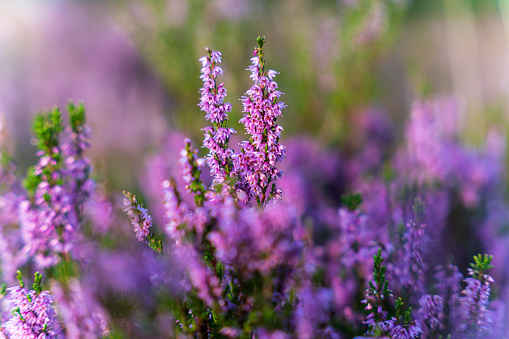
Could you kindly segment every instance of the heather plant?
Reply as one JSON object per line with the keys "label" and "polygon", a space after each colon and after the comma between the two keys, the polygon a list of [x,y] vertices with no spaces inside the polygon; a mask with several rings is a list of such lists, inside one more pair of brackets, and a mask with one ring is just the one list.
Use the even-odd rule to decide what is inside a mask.
{"label": "heather plant", "polygon": [[[15,269],[31,272],[34,268],[45,272],[52,286],[58,286],[58,298],[53,298],[49,291],[42,291],[40,274],[36,272],[33,290],[29,291],[25,289],[20,271],[17,272],[20,286],[7,289],[9,293],[6,297],[3,309],[7,311],[14,310],[11,319],[3,318],[2,327],[7,338],[49,337],[78,337],[77,333],[91,333],[95,336],[102,336],[108,333],[107,315],[97,303],[97,297],[90,292],[88,287],[81,291],[88,296],[87,302],[81,301],[80,309],[69,307],[65,315],[68,319],[74,319],[74,322],[66,321],[60,326],[60,316],[54,308],[56,299],[64,310],[66,305],[77,302],[74,290],[77,283],[70,283],[86,272],[86,263],[82,254],[89,241],[87,237],[88,229],[87,205],[89,198],[95,194],[95,182],[90,178],[91,170],[90,160],[83,154],[89,146],[90,130],[86,123],[86,116],[83,104],[76,105],[71,102],[68,106],[69,127],[65,128],[63,117],[58,108],[35,116],[32,127],[38,160],[36,165],[28,169],[23,185],[17,180],[3,181],[2,199],[11,199],[11,205],[2,204],[1,240],[2,246],[2,278],[11,284]],[[10,162],[6,162],[5,173],[13,167]],[[89,328],[100,328],[94,332]]]}
{"label": "heather plant", "polygon": [[[290,330],[290,325],[285,315],[294,307],[296,282],[293,277],[300,264],[301,243],[294,238],[294,232],[299,225],[292,208],[284,203],[272,204],[281,195],[274,182],[282,173],[275,166],[284,155],[284,147],[279,144],[281,129],[275,122],[285,104],[276,102],[280,94],[274,81],[275,71],[265,70],[263,47],[266,38],[258,38],[258,46],[252,59],[251,76],[255,83],[243,100],[246,128],[251,140],[242,144],[240,154],[235,154],[228,146],[230,135],[234,131],[226,126],[231,105],[222,103],[226,93],[223,83],[217,84],[217,76],[222,74],[220,53],[207,49],[207,55],[201,58],[203,87],[199,106],[213,126],[205,128],[204,146],[209,150],[206,162],[211,167],[212,185],[206,188],[200,177],[204,161],[198,158],[188,138],[179,160],[187,191],[194,196],[194,207],[184,201],[174,179],[165,180],[162,184],[166,222],[165,232],[170,240],[169,255],[186,262],[187,281],[170,306],[181,332],[202,337],[226,336],[231,337],[248,337],[261,331]],[[162,252],[149,232],[153,220],[132,194],[126,192],[125,206],[139,241],[145,241],[161,255]]]}
{"label": "heather plant", "polygon": [[489,333],[492,326],[493,319],[488,308],[491,290],[490,286],[494,281],[491,276],[487,274],[489,270],[494,267],[490,264],[494,257],[480,254],[474,257],[474,262],[468,270],[469,277],[463,280],[468,284],[461,293],[463,295],[459,298],[461,318],[461,323],[457,330],[461,334],[467,337],[478,337],[484,333]]}
{"label": "heather plant", "polygon": [[53,305],[54,301],[49,291],[43,291],[42,286],[42,276],[37,272],[35,273],[33,287],[30,291],[26,288],[20,271],[18,271],[19,286],[11,287],[6,290],[7,294],[4,300],[5,307],[12,311],[11,317],[2,325],[2,334],[4,338],[20,339],[23,338],[57,338],[62,337],[60,325]]}
{"label": "heather plant", "polygon": [[[203,160],[187,138],[180,154],[180,173],[170,165],[165,165],[177,178],[162,179],[162,204],[165,239],[159,240],[161,233],[153,227],[152,217],[131,193],[126,193],[126,210],[139,241],[147,243],[156,251],[158,257],[185,263],[171,272],[157,272],[155,281],[172,286],[167,306],[177,324],[171,331],[197,337],[288,337],[311,338],[354,336],[366,331],[368,336],[386,336],[392,338],[432,338],[450,335],[474,335],[473,318],[490,319],[504,317],[499,307],[496,314],[488,316],[486,302],[472,297],[467,301],[478,303],[469,316],[465,315],[466,292],[461,293],[462,277],[457,266],[443,260],[446,250],[444,232],[450,232],[452,207],[458,204],[470,216],[487,195],[500,198],[493,180],[483,180],[500,170],[500,152],[466,150],[458,141],[454,128],[439,123],[455,115],[455,106],[441,101],[419,102],[414,104],[406,135],[407,143],[398,149],[393,158],[379,164],[354,162],[358,172],[350,171],[343,173],[353,183],[349,187],[353,192],[334,199],[333,204],[341,203],[339,210],[327,201],[327,195],[317,194],[312,185],[294,177],[288,184],[277,166],[285,153],[285,148],[279,144],[281,128],[275,121],[285,106],[277,100],[281,95],[273,81],[275,71],[266,70],[263,51],[264,39],[260,37],[249,70],[254,83],[242,99],[243,119],[249,140],[240,143],[240,151],[230,146],[233,131],[227,124],[232,107],[224,102],[226,91],[223,83],[218,83],[218,76],[223,74],[220,53],[206,49],[207,55],[201,58],[203,86],[199,106],[212,126],[205,128],[204,147],[208,153]],[[335,159],[305,142],[298,142],[307,160]],[[313,203],[294,193],[285,199],[275,181],[292,192],[313,192]],[[209,165],[212,182],[209,186],[202,177],[205,165]],[[304,169],[307,162],[297,157],[292,166]],[[462,168],[462,181],[454,178],[453,170]],[[485,216],[477,215],[471,223],[481,223]],[[309,171],[327,174],[325,167]],[[464,193],[473,188],[476,199]],[[489,287],[490,280],[483,279],[481,284],[475,284]],[[494,327],[485,326],[487,333],[495,333]],[[466,290],[472,290],[473,281],[468,280]],[[467,173],[478,173],[479,177],[473,178]],[[382,250],[388,264],[383,265]],[[451,165],[446,159],[457,159]]]}
{"label": "heather plant", "polygon": [[[414,102],[401,145],[393,145],[392,130],[381,113],[366,112],[360,117],[365,149],[356,155],[328,149],[303,136],[280,143],[283,130],[279,122],[284,108],[276,79],[277,72],[269,68],[265,58],[265,38],[259,37],[248,69],[252,83],[239,104],[246,137],[244,142],[230,125],[235,108],[226,101],[226,89],[219,77],[229,77],[229,68],[222,68],[222,53],[208,49],[200,60],[202,86],[198,105],[207,122],[201,150],[194,148],[192,140],[172,132],[163,152],[148,159],[136,194],[124,191],[123,215],[116,219],[114,206],[121,206],[121,195],[108,193],[108,184],[94,183],[91,163],[85,155],[91,141],[84,106],[70,104],[68,119],[57,109],[36,116],[33,125],[37,162],[23,182],[16,177],[14,164],[3,148],[0,177],[0,263],[2,279],[12,286],[17,269],[28,275],[39,269],[50,289],[43,292],[41,275],[36,274],[33,290],[26,289],[20,276],[20,286],[5,289],[0,337],[14,338],[33,335],[74,338],[123,337],[256,338],[350,338],[354,336],[400,338],[505,338],[509,276],[503,264],[508,257],[507,206],[504,196],[503,136],[491,132],[482,148],[467,147],[460,143],[455,119],[461,112],[451,99],[422,100]],[[357,41],[363,44],[375,39],[382,22],[374,10],[372,26],[367,25]],[[469,269],[463,271],[474,252],[494,255],[476,255]]]}

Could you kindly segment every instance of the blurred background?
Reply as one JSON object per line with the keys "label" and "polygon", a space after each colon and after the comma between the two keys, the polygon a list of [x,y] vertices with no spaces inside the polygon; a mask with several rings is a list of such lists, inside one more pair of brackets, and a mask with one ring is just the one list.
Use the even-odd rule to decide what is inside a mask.
{"label": "blurred background", "polygon": [[30,116],[58,105],[63,109],[68,100],[84,101],[93,133],[90,155],[95,164],[95,175],[106,181],[111,190],[133,187],[145,157],[156,151],[173,130],[192,137],[197,146],[201,144],[201,129],[206,123],[197,105],[201,86],[199,58],[205,53],[205,47],[222,51],[225,83],[233,110],[230,121],[241,138],[244,130],[237,122],[242,115],[239,98],[251,85],[247,68],[258,34],[267,36],[265,51],[267,66],[280,72],[277,80],[284,95],[282,99],[288,106],[280,123],[285,129],[284,138],[304,135],[319,141],[324,147],[338,149],[347,156],[358,153],[362,145],[362,118],[368,111],[383,116],[395,127],[395,138],[400,138],[413,100],[437,96],[453,96],[461,107],[458,124],[464,143],[478,145],[494,126],[503,132],[509,120],[509,1],[505,0],[307,0],[161,0],[60,1],[1,0],[0,5],[0,111],[5,145],[17,161],[20,174],[35,161],[35,148],[30,145]]}

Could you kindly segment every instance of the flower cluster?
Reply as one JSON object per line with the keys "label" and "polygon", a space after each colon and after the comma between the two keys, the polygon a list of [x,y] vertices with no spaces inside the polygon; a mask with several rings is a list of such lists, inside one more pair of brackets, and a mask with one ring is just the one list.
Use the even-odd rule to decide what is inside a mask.
{"label": "flower cluster", "polygon": [[232,157],[233,151],[228,147],[230,136],[236,132],[234,129],[226,127],[229,112],[233,109],[230,103],[223,103],[227,93],[223,83],[218,84],[216,78],[224,72],[219,65],[221,62],[221,53],[217,51],[214,52],[207,48],[208,55],[203,57],[199,60],[202,64],[201,75],[204,85],[200,90],[201,96],[199,105],[202,111],[206,113],[205,118],[214,125],[202,129],[205,133],[205,137],[202,145],[210,151],[206,158],[207,163],[211,169],[211,174],[214,179],[213,185],[222,185],[231,174],[233,167]]}
{"label": "flower cluster", "polygon": [[[38,268],[42,269],[56,265],[60,260],[62,255],[67,257],[72,247],[78,221],[72,193],[67,184],[75,181],[66,176],[65,157],[62,153],[59,137],[63,129],[63,124],[61,112],[57,108],[46,114],[40,114],[34,119],[33,130],[38,148],[39,162],[30,169],[24,183],[29,195],[28,199],[20,203],[20,222],[25,244],[25,251],[29,256],[34,258],[35,263]],[[77,176],[77,171],[70,171],[71,175]]]}
{"label": "flower cluster", "polygon": [[8,293],[5,300],[6,307],[12,311],[12,317],[2,325],[8,337],[12,339],[33,339],[46,338],[50,339],[60,337],[61,331],[57,316],[53,307],[53,298],[48,291],[43,291],[41,286],[42,276],[37,272],[35,275],[35,280],[32,291],[26,289],[20,272],[18,270],[18,278],[20,282],[20,286],[12,287],[7,289]]}
{"label": "flower cluster", "polygon": [[147,243],[151,247],[156,251],[161,252],[162,248],[160,242],[159,243],[154,240],[154,236],[151,234],[149,229],[152,227],[152,218],[148,212],[147,208],[144,208],[142,204],[137,203],[136,196],[128,192],[124,191],[124,194],[127,198],[123,202],[125,207],[124,211],[128,213],[127,214],[131,221],[132,226],[138,240],[138,241]]}
{"label": "flower cluster", "polygon": [[[69,283],[69,287],[64,287],[54,282],[51,287],[55,303],[58,305],[59,314],[62,318],[65,325],[68,338],[97,338],[109,335],[108,319],[104,309],[100,306],[94,296],[76,279],[72,279]],[[69,291],[66,293],[67,288]]]}
{"label": "flower cluster", "polygon": [[467,284],[459,300],[460,304],[462,323],[459,329],[460,332],[470,331],[481,332],[488,332],[490,328],[492,321],[488,305],[491,291],[490,284],[494,282],[493,278],[485,272],[492,268],[491,262],[493,258],[492,256],[478,254],[480,255],[474,257],[474,262],[469,269],[469,277],[464,280]]}
{"label": "flower cluster", "polygon": [[[226,124],[231,107],[223,103],[226,92],[223,84],[216,85],[217,76],[222,74],[220,53],[207,50],[208,55],[201,59],[203,85],[200,106],[213,126],[206,128],[204,146],[209,152],[205,161],[211,168],[213,183],[207,187],[201,177],[204,164],[188,138],[180,155],[181,172],[170,166],[158,164],[157,168],[167,168],[176,178],[162,179],[162,207],[165,236],[170,240],[168,250],[158,259],[179,262],[168,275],[157,273],[159,284],[172,282],[171,313],[176,322],[174,333],[197,337],[261,337],[333,338],[352,337],[367,330],[366,335],[408,339],[447,336],[460,337],[483,331],[495,331],[491,319],[501,319],[503,312],[500,307],[495,315],[483,311],[495,309],[497,302],[489,302],[485,273],[466,280],[468,291],[482,285],[477,294],[461,292],[461,274],[456,266],[444,260],[447,254],[464,253],[458,248],[443,246],[456,231],[456,219],[465,220],[478,200],[469,199],[467,186],[474,190],[474,195],[496,191],[496,187],[487,177],[500,166],[500,153],[467,151],[458,142],[447,116],[455,114],[455,106],[441,101],[419,102],[414,105],[407,131],[407,144],[396,150],[394,158],[385,159],[378,135],[367,134],[366,141],[376,155],[377,162],[364,154],[358,159],[341,158],[322,150],[310,141],[301,140],[293,143],[298,149],[287,168],[297,173],[283,178],[279,182],[290,194],[280,202],[281,190],[275,187],[283,171],[278,166],[286,148],[278,143],[282,128],[276,122],[285,104],[277,101],[281,95],[274,80],[275,71],[265,69],[263,38],[259,38],[250,69],[254,83],[242,99],[244,115],[242,122],[250,139],[242,142],[238,154],[228,148],[231,133]],[[482,237],[486,244],[494,237],[495,228],[489,226],[490,234]],[[454,179],[454,171],[460,169],[462,181]],[[309,182],[300,178],[307,172],[312,173]],[[374,123],[366,122],[365,126],[379,125],[380,115]],[[145,192],[149,196],[158,190],[155,186]],[[179,184],[183,184],[188,192],[180,193]],[[358,301],[366,287],[365,300]],[[326,163],[331,166],[312,166],[317,163]],[[331,206],[330,202],[340,204],[339,209]],[[340,170],[343,161],[347,170]],[[353,193],[346,193],[343,184]],[[457,159],[453,165],[447,159]],[[481,167],[473,159],[482,161]]]}
{"label": "flower cluster", "polygon": [[62,152],[65,158],[66,172],[68,179],[68,185],[73,197],[76,208],[78,208],[77,213],[80,214],[82,205],[92,193],[94,188],[94,182],[89,178],[91,170],[90,160],[84,156],[85,149],[90,148],[89,141],[91,133],[90,127],[86,125],[86,119],[85,108],[82,102],[76,107],[72,102],[68,104],[70,126],[66,128],[67,133],[70,139],[62,145]]}
{"label": "flower cluster", "polygon": [[381,255],[381,249],[379,249],[377,255],[373,256],[374,262],[374,276],[375,282],[374,284],[370,282],[370,287],[366,291],[366,298],[360,302],[366,305],[365,309],[371,311],[366,319],[366,323],[369,327],[368,334],[375,334],[377,331],[385,329],[385,319],[387,318],[388,312],[383,310],[383,302],[390,297],[392,297],[392,291],[388,287],[388,282],[385,278],[386,266],[382,265],[383,259]]}
{"label": "flower cluster", "polygon": [[268,192],[271,182],[273,183],[282,176],[282,172],[276,167],[285,154],[285,147],[279,143],[283,128],[275,122],[280,115],[282,110],[285,106],[283,102],[278,102],[281,92],[277,90],[278,84],[273,80],[277,73],[273,70],[266,70],[265,65],[263,47],[266,38],[258,38],[259,47],[255,49],[252,64],[249,68],[254,85],[248,90],[242,99],[243,111],[247,114],[239,121],[244,124],[247,133],[251,139],[242,143],[241,153],[237,155],[235,162],[235,170],[242,179],[248,191],[256,200],[259,204],[263,204],[268,200],[281,198],[281,190],[277,189],[274,183]]}
{"label": "flower cluster", "polygon": [[[413,107],[403,145],[389,145],[394,139],[380,112],[360,113],[361,153],[327,150],[306,137],[287,142],[289,153],[279,142],[282,128],[276,123],[284,106],[274,79],[276,71],[266,70],[263,50],[265,39],[259,38],[250,70],[253,85],[242,99],[247,140],[239,144],[239,152],[229,148],[232,131],[226,124],[232,107],[224,102],[226,92],[216,79],[222,74],[220,53],[208,50],[202,62],[202,97],[199,105],[211,125],[205,128],[205,159],[188,139],[175,133],[168,138],[167,148],[147,161],[136,196],[126,191],[123,210],[128,214],[117,218],[112,207],[121,204],[119,196],[108,193],[109,183],[97,184],[91,179],[91,163],[85,156],[90,136],[83,105],[69,104],[69,127],[65,129],[62,116],[58,110],[36,116],[33,127],[38,159],[21,186],[9,156],[2,155],[0,179],[0,275],[11,287],[16,269],[30,274],[37,268],[48,278],[51,293],[42,289],[40,274],[31,292],[22,285],[6,289],[0,324],[0,338],[35,337],[76,337],[277,338],[352,338],[362,333],[371,338],[504,338],[507,331],[508,274],[503,263],[509,258],[508,209],[499,173],[503,173],[503,147],[500,135],[491,132],[482,148],[477,149],[461,146],[454,121],[459,109],[448,100],[418,101]],[[474,248],[494,254],[475,257],[470,269],[462,271]],[[210,166],[212,178],[210,182],[205,166]]]}
{"label": "flower cluster", "polygon": [[444,306],[442,297],[438,295],[431,295],[427,294],[422,296],[418,301],[419,307],[418,316],[422,324],[426,326],[426,329],[429,329],[430,333],[427,335],[433,335],[431,334],[436,333],[444,328],[443,321],[445,316],[444,313]]}

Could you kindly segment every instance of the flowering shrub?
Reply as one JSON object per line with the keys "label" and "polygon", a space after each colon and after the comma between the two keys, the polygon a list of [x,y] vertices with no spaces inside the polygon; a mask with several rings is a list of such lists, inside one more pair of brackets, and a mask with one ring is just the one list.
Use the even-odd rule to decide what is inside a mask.
{"label": "flowering shrub", "polygon": [[[455,337],[495,331],[488,309],[490,277],[484,272],[492,268],[487,259],[474,265],[478,279],[467,280],[467,292],[460,292],[461,277],[455,265],[434,258],[426,260],[432,241],[440,236],[436,229],[443,226],[445,215],[433,201],[433,196],[443,200],[445,192],[456,190],[455,184],[434,188],[434,180],[444,180],[421,166],[436,166],[423,157],[431,156],[426,149],[411,150],[406,158],[402,149],[393,164],[385,165],[383,181],[366,188],[360,180],[359,193],[344,195],[339,213],[327,220],[315,219],[315,232],[325,227],[328,236],[322,239],[301,224],[308,212],[297,210],[292,196],[285,199],[281,189],[276,188],[275,181],[283,175],[277,166],[285,154],[285,148],[279,144],[282,128],[275,122],[285,104],[277,101],[281,95],[274,80],[275,71],[265,69],[263,47],[265,39],[260,37],[249,70],[254,83],[241,100],[245,114],[240,122],[244,124],[249,140],[241,142],[239,152],[229,147],[230,135],[236,132],[227,126],[228,116],[232,106],[224,102],[226,91],[223,83],[218,84],[217,79],[224,71],[220,68],[221,53],[207,49],[207,55],[201,58],[203,86],[199,106],[213,126],[204,128],[206,138],[202,146],[210,152],[203,161],[186,138],[180,160],[186,190],[194,196],[194,203],[185,202],[174,178],[165,179],[162,187],[166,223],[165,232],[170,242],[164,254],[185,262],[184,280],[180,282],[180,295],[174,296],[171,311],[177,324],[176,331],[195,337],[279,337],[319,338],[358,334],[367,324],[367,335],[397,338],[435,337],[449,334]],[[420,120],[427,104],[416,104],[416,114],[409,126],[411,148],[426,147],[431,141],[420,147],[421,136],[412,130],[418,128],[431,136],[435,135],[434,124],[422,125]],[[199,177],[205,162],[211,169],[212,183],[208,188]],[[137,218],[133,227],[140,241],[149,239],[147,228],[142,228]],[[366,286],[365,307],[367,314],[362,311],[360,293]],[[451,143],[448,152],[465,152],[459,145]],[[137,206],[143,220],[152,220],[143,207]],[[414,185],[412,193],[399,194],[409,185]],[[133,204],[132,194],[127,193],[126,207]],[[387,266],[382,265],[382,252],[390,259]],[[436,283],[426,276],[435,269]],[[438,138],[433,147],[440,149],[444,145]],[[374,270],[369,259],[380,246],[374,258]],[[432,230],[427,226],[426,220],[437,224]],[[398,181],[394,174],[397,170],[403,174]],[[414,163],[412,154],[422,154]],[[127,207],[131,220],[133,207]],[[373,273],[374,283],[368,278]]]}
{"label": "flowering shrub", "polygon": [[[16,178],[14,164],[4,151],[1,164],[0,213],[1,278],[11,286],[18,268],[19,286],[2,289],[1,337],[12,338],[106,338],[129,337],[224,338],[441,338],[503,338],[508,328],[506,311],[509,275],[503,263],[509,256],[506,211],[502,181],[504,147],[500,135],[491,132],[483,149],[467,149],[458,142],[457,129],[450,125],[459,109],[451,100],[438,99],[414,103],[403,144],[386,157],[380,141],[390,129],[379,124],[380,116],[365,115],[366,152],[353,159],[324,149],[307,139],[280,141],[283,129],[277,122],[285,107],[275,79],[277,72],[266,67],[264,50],[265,38],[258,37],[249,69],[253,83],[241,99],[246,140],[234,145],[236,131],[227,124],[233,106],[224,102],[227,92],[220,80],[222,53],[208,49],[200,60],[202,85],[198,104],[210,126],[204,127],[204,158],[187,137],[177,146],[173,134],[166,150],[148,160],[140,192],[124,192],[124,210],[128,217],[118,218],[113,211],[118,198],[95,180],[90,160],[85,156],[91,132],[87,125],[84,105],[69,104],[68,128],[59,109],[37,115],[32,123],[37,160],[22,182]],[[26,289],[20,272],[35,273],[33,290]],[[43,291],[41,271],[48,282],[48,290]],[[461,273],[474,256],[469,269]],[[473,254],[486,251],[494,255]]]}

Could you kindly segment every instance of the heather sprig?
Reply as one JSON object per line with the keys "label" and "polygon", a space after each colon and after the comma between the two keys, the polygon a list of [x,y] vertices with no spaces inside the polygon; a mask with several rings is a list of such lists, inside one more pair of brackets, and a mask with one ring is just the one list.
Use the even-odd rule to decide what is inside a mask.
{"label": "heather sprig", "polygon": [[285,153],[285,147],[279,143],[283,128],[275,122],[280,115],[282,110],[285,106],[283,102],[278,102],[279,97],[284,94],[277,90],[278,84],[273,80],[278,72],[265,69],[265,65],[263,48],[265,41],[265,37],[258,37],[257,41],[259,47],[255,48],[251,65],[247,70],[251,71],[251,77],[255,83],[245,94],[241,100],[245,114],[241,120],[250,139],[241,143],[241,153],[235,156],[235,170],[242,181],[240,186],[245,188],[250,197],[255,199],[259,206],[265,205],[269,200],[282,198],[282,191],[276,188],[275,181],[281,177],[282,173],[276,166],[282,159]]}
{"label": "heather sprig", "polygon": [[362,202],[363,201],[362,196],[360,193],[356,192],[357,193],[353,193],[342,195],[341,197],[341,201],[350,211],[354,211],[359,207]]}
{"label": "heather sprig", "polygon": [[381,334],[386,332],[386,327],[385,322],[388,316],[388,312],[383,309],[387,299],[393,296],[392,290],[388,288],[388,282],[385,275],[386,271],[386,266],[382,265],[383,259],[381,255],[382,251],[380,248],[375,256],[373,256],[374,264],[374,270],[373,274],[374,282],[369,281],[369,287],[366,291],[366,298],[360,302],[366,305],[365,309],[371,311],[367,317],[365,322],[369,327],[367,334],[371,335],[376,334]]}
{"label": "heather sprig", "polygon": [[90,127],[86,125],[86,114],[83,102],[76,106],[71,100],[68,105],[69,119],[70,125],[66,130],[69,136],[69,140],[62,144],[62,152],[65,158],[66,173],[69,189],[72,193],[77,214],[80,216],[81,210],[83,204],[91,194],[94,187],[94,183],[90,178],[91,169],[90,160],[84,156],[84,151],[90,147],[89,141],[91,133]]}
{"label": "heather sprig", "polygon": [[411,339],[418,338],[422,331],[417,321],[412,318],[412,308],[410,307],[405,311],[403,307],[404,304],[400,297],[396,300],[395,307],[396,312],[395,317],[393,317],[389,320],[385,322],[386,331],[392,339]]}
{"label": "heather sprig", "polygon": [[467,270],[470,277],[463,280],[468,284],[461,293],[460,302],[461,323],[458,329],[459,333],[470,333],[488,332],[493,321],[491,313],[488,309],[489,300],[491,291],[490,284],[495,280],[486,272],[494,266],[490,264],[494,256],[485,254],[484,256],[479,254],[474,257],[474,263],[469,264],[472,267]]}
{"label": "heather sprig", "polygon": [[18,278],[20,286],[8,288],[8,293],[5,300],[5,306],[12,311],[12,317],[1,326],[10,339],[24,339],[53,338],[62,337],[61,328],[55,311],[53,307],[53,298],[48,291],[43,291],[42,286],[42,277],[37,271],[34,276],[33,290],[26,290],[21,272],[18,270]]}
{"label": "heather sprig", "polygon": [[29,199],[20,203],[20,222],[25,245],[25,251],[34,258],[37,267],[41,269],[53,266],[60,261],[61,257],[67,258],[72,247],[78,224],[76,213],[75,202],[72,192],[67,185],[68,181],[64,164],[60,142],[60,134],[63,129],[62,117],[59,110],[56,108],[49,112],[36,115],[33,124],[33,131],[35,142],[39,149],[37,153],[39,157],[38,163],[33,167],[29,169],[24,183]]}
{"label": "heather sprig", "polygon": [[62,159],[60,147],[60,134],[63,129],[63,120],[59,109],[56,108],[47,113],[41,113],[35,116],[32,125],[32,131],[34,136],[35,144],[39,151],[36,153],[40,158],[38,164],[27,171],[27,176],[24,181],[24,185],[30,197],[34,197],[38,186],[42,181],[47,181],[51,186],[56,185],[61,185],[63,181],[62,177],[63,173],[60,173],[62,166]]}
{"label": "heather sprig", "polygon": [[412,301],[416,301],[425,291],[424,285],[424,278],[426,267],[423,257],[427,248],[429,241],[429,237],[426,233],[426,224],[424,224],[425,208],[424,202],[418,196],[414,201],[412,208],[414,216],[406,225],[406,230],[402,236],[403,245],[398,252],[399,256],[399,260],[390,266],[392,270],[397,272],[396,276],[399,286],[404,289],[405,293]]}
{"label": "heather sprig", "polygon": [[447,307],[445,307],[446,315],[455,316],[459,303],[460,294],[461,288],[461,283],[463,276],[459,271],[458,267],[449,263],[445,265],[439,265],[435,268],[436,272],[435,272],[434,276],[437,282],[434,287],[438,290],[439,294],[445,302]]}
{"label": "heather sprig", "polygon": [[207,55],[199,59],[202,64],[201,75],[204,85],[200,90],[201,96],[199,105],[202,111],[206,113],[205,118],[213,124],[211,126],[201,129],[205,132],[204,136],[203,147],[208,149],[209,153],[206,157],[213,178],[213,182],[212,186],[220,188],[231,175],[233,170],[233,151],[228,147],[230,136],[237,132],[232,128],[227,128],[228,113],[233,109],[230,103],[223,103],[227,93],[223,83],[217,84],[217,77],[223,74],[223,69],[219,66],[221,63],[221,53],[218,51],[212,51],[206,47]]}
{"label": "heather sprig", "polygon": [[62,285],[54,281],[51,284],[51,291],[55,302],[58,306],[59,315],[62,319],[63,324],[68,338],[104,338],[108,336],[110,330],[108,322],[109,318],[95,296],[91,293],[93,287],[74,278],[68,282],[67,286]]}
{"label": "heather sprig", "polygon": [[439,295],[431,295],[427,294],[422,296],[418,301],[419,308],[417,313],[417,317],[420,323],[423,328],[425,336],[427,333],[434,338],[444,327],[443,323],[445,318],[443,298]]}
{"label": "heather sprig", "polygon": [[55,108],[46,114],[39,114],[35,116],[33,121],[32,126],[37,148],[46,154],[51,155],[56,155],[59,153],[55,151],[55,147],[59,147],[59,138],[60,134],[63,130],[63,120],[59,109]]}
{"label": "heather sprig", "polygon": [[488,281],[491,281],[485,273],[489,270],[493,268],[493,266],[491,263],[494,256],[485,254],[483,255],[479,254],[473,256],[474,262],[470,264],[471,268],[468,269],[468,274],[472,276],[476,279],[482,281],[485,279],[488,279]]}
{"label": "heather sprig", "polygon": [[145,242],[151,248],[159,254],[162,254],[162,244],[160,240],[156,240],[154,234],[149,232],[152,225],[152,218],[149,213],[147,209],[143,207],[143,204],[139,204],[136,198],[136,196],[129,192],[125,191],[123,193],[126,197],[123,202],[125,207],[124,211],[128,213],[127,214],[130,220],[137,238],[141,242]]}

